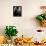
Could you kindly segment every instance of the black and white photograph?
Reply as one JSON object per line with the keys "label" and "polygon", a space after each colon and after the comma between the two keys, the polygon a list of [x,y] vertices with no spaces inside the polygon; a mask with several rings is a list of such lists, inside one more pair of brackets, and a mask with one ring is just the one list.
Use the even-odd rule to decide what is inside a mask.
{"label": "black and white photograph", "polygon": [[21,17],[22,15],[22,6],[13,6],[13,16]]}

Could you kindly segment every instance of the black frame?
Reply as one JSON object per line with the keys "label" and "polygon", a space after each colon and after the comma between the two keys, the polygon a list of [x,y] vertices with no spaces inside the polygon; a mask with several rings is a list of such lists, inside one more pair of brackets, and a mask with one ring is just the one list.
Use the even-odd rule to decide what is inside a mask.
{"label": "black frame", "polygon": [[22,15],[22,6],[13,6],[13,16],[16,17],[21,17]]}

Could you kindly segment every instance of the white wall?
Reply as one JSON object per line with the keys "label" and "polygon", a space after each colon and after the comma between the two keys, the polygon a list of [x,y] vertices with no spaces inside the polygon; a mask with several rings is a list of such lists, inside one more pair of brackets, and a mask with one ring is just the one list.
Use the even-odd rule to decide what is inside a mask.
{"label": "white wall", "polygon": [[[35,19],[36,15],[41,13],[40,8],[38,8],[42,5],[46,5],[46,0],[0,0],[0,32],[1,34],[4,33],[4,29],[6,25],[15,25],[16,26],[18,31],[19,31],[18,35],[21,36],[22,33],[24,36],[31,36],[31,34],[36,33],[36,29],[41,29],[41,27],[39,27],[39,26]],[[18,5],[22,6],[22,17],[13,17],[13,6],[15,6]],[[44,28],[43,27],[43,29],[44,29]],[[45,28],[45,30],[46,30],[46,29]]]}

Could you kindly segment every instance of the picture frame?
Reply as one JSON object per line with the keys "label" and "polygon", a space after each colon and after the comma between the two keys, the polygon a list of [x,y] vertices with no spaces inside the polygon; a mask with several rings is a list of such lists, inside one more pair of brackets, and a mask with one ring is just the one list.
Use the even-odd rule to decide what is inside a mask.
{"label": "picture frame", "polygon": [[21,17],[22,15],[22,6],[13,6],[13,16],[16,17]]}

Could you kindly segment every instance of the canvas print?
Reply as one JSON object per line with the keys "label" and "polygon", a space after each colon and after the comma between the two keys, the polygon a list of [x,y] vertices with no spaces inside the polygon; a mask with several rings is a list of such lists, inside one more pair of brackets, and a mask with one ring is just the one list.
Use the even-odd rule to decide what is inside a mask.
{"label": "canvas print", "polygon": [[9,1],[5,0],[0,0],[0,46],[46,46],[46,0],[7,0]]}
{"label": "canvas print", "polygon": [[18,16],[16,17],[20,16],[18,17],[22,16],[22,6],[13,6],[13,16]]}

